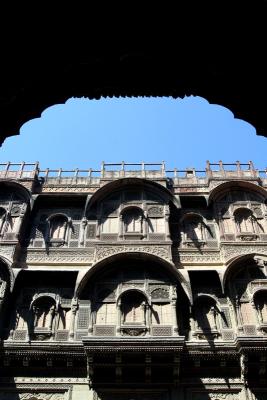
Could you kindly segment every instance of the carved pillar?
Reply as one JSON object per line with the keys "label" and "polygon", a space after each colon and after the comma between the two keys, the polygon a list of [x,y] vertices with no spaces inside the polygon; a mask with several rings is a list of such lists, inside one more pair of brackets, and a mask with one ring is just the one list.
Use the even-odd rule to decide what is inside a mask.
{"label": "carved pillar", "polygon": [[195,321],[193,315],[192,308],[191,308],[189,316],[189,325],[190,333],[190,337],[194,336],[195,328]]}
{"label": "carved pillar", "polygon": [[69,336],[73,341],[75,330],[75,326],[76,316],[78,308],[78,304],[77,299],[73,299],[71,306],[71,314],[70,329]]}
{"label": "carved pillar", "polygon": [[143,226],[143,234],[144,238],[147,238],[148,234],[148,215],[147,211],[144,211]]}
{"label": "carved pillar", "polygon": [[38,324],[39,310],[40,309],[35,306],[33,306],[32,309],[34,317],[33,320],[33,324],[35,328],[36,326],[37,328]]}
{"label": "carved pillar", "polygon": [[229,307],[230,311],[230,315],[234,317],[234,324],[236,330],[238,327],[237,311],[235,305],[231,302],[230,301]]}
{"label": "carved pillar", "polygon": [[176,299],[173,299],[171,302],[172,311],[173,319],[173,331],[174,335],[178,335],[178,325],[177,316],[176,303]]}
{"label": "carved pillar", "polygon": [[167,206],[165,206],[165,225],[166,239],[170,239],[170,235],[169,220],[170,213],[169,211],[169,207]]}
{"label": "carved pillar", "polygon": [[93,327],[96,322],[96,316],[94,312],[93,314],[93,310],[92,303],[90,300],[89,311],[89,319],[88,332],[89,336],[92,336],[93,334]]}
{"label": "carved pillar", "polygon": [[252,308],[254,311],[255,316],[256,320],[257,328],[259,328],[259,326],[263,321],[262,322],[262,317],[259,307],[257,307],[254,301],[254,300],[253,298],[251,302]]}
{"label": "carved pillar", "polygon": [[123,237],[123,230],[124,232],[123,227],[123,216],[121,213],[119,216],[119,238],[122,239]]}
{"label": "carved pillar", "polygon": [[58,312],[55,310],[55,306],[53,305],[54,306],[50,307],[47,320],[48,329],[52,332],[53,324],[53,319],[54,315]]}
{"label": "carved pillar", "polygon": [[242,318],[240,307],[240,302],[238,296],[236,296],[235,299],[235,307],[237,319],[237,324],[239,332],[241,330],[242,330],[243,323]]}
{"label": "carved pillar", "polygon": [[85,230],[87,225],[87,221],[86,217],[83,217],[81,223],[80,237],[79,239],[80,245],[83,245],[85,241]]}
{"label": "carved pillar", "polygon": [[97,219],[96,234],[96,238],[99,239],[100,237],[101,220],[101,215],[99,214],[97,214]]}
{"label": "carved pillar", "polygon": [[117,309],[117,335],[121,335],[121,318],[122,320],[121,311],[121,299],[119,299],[119,300],[116,307]]}
{"label": "carved pillar", "polygon": [[151,311],[150,313],[151,307],[148,303],[145,303],[144,307],[146,308],[144,309],[145,315],[145,326],[146,324],[148,334],[151,334]]}
{"label": "carved pillar", "polygon": [[213,307],[211,307],[209,312],[211,316],[210,320],[211,326],[211,330],[217,330],[216,312],[215,307],[211,306]]}
{"label": "carved pillar", "polygon": [[26,212],[27,206],[26,204],[23,204],[22,208],[21,206],[20,214],[19,214],[17,223],[15,225],[15,232],[14,232],[16,237],[18,237],[20,232],[20,230],[22,223],[24,217]]}
{"label": "carved pillar", "polygon": [[225,231],[224,230],[224,223],[223,218],[221,212],[218,213],[218,218],[220,238],[223,238],[224,236]]}

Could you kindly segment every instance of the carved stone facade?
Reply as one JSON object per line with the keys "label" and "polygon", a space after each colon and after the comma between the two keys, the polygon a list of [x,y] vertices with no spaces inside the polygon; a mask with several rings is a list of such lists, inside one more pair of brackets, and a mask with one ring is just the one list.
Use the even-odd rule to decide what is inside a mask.
{"label": "carved stone facade", "polygon": [[0,178],[0,333],[2,341],[0,364],[0,399],[57,400],[114,399],[167,399],[170,393],[173,398],[185,400],[230,399],[260,400],[267,397],[267,372],[267,182],[260,179],[249,163],[248,171],[207,171],[207,177],[198,178],[193,170],[187,170],[184,177],[165,177],[164,166],[158,171],[106,171],[103,167],[100,178],[41,178],[37,169],[26,177],[20,174]]}

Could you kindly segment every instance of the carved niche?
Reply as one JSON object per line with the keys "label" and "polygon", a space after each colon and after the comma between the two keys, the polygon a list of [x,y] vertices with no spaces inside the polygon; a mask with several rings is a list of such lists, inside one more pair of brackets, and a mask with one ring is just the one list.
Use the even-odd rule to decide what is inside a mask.
{"label": "carved niche", "polygon": [[217,338],[220,336],[219,327],[219,320],[218,322],[219,315],[218,308],[215,300],[208,296],[201,296],[195,301],[194,308],[194,312],[195,328],[192,336],[196,336],[198,339]]}
{"label": "carved niche", "polygon": [[64,215],[54,215],[56,216],[52,216],[49,220],[49,245],[52,247],[56,247],[63,246],[67,240],[68,226],[68,218]]}

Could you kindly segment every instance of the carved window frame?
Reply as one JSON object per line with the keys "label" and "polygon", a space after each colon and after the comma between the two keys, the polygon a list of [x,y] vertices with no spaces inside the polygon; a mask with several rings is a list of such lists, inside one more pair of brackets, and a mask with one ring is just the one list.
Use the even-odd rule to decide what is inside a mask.
{"label": "carved window frame", "polygon": [[[256,223],[257,219],[254,215],[252,210],[250,208],[246,207],[239,207],[235,209],[233,213],[235,225],[236,235],[236,237],[240,239],[241,240],[253,240],[257,239],[258,235],[258,231]],[[247,218],[245,220],[246,222],[249,218],[250,219],[250,223],[252,228],[252,230],[242,230],[240,219],[240,215],[242,218],[242,214],[247,214]],[[244,217],[243,215],[243,219],[244,221]]]}
{"label": "carved window frame", "polygon": [[[54,246],[56,247],[65,245],[68,241],[69,232],[69,228],[71,220],[69,219],[67,215],[60,213],[56,214],[54,214],[50,216],[47,220],[48,224],[48,242],[52,247]],[[53,237],[52,231],[54,222],[61,219],[63,222],[63,234],[59,237]]]}
{"label": "carved window frame", "polygon": [[[55,329],[58,325],[58,318],[57,318],[59,304],[56,298],[53,294],[49,294],[45,293],[46,294],[37,295],[33,300],[30,306],[30,310],[32,314],[32,331],[31,333],[36,341],[40,335],[41,340],[48,339],[54,335]],[[40,302],[45,302],[45,300],[52,305],[48,306],[46,317],[50,314],[50,319],[49,326],[40,327],[36,326],[36,305]]]}
{"label": "carved window frame", "polygon": [[[135,205],[127,207],[125,207],[121,212],[121,216],[123,228],[123,237],[126,239],[131,239],[131,237],[136,237],[136,236],[141,239],[144,237],[144,233],[145,231],[144,226],[145,222],[144,213],[142,208]],[[128,230],[126,220],[127,216],[131,216],[131,214],[136,214],[138,217],[138,223],[140,227],[139,230],[135,230],[135,229],[130,231]],[[136,219],[135,218],[133,224],[136,225],[135,221]]]}
{"label": "carved window frame", "polygon": [[[199,214],[194,212],[192,212],[184,215],[180,221],[180,223],[182,227],[182,241],[183,245],[188,246],[197,244],[198,245],[204,245],[207,243],[207,239],[206,228],[207,225],[202,215]],[[198,221],[198,224],[201,224],[202,238],[200,239],[196,237],[195,239],[189,237],[187,233],[187,226],[190,220],[193,221]]]}

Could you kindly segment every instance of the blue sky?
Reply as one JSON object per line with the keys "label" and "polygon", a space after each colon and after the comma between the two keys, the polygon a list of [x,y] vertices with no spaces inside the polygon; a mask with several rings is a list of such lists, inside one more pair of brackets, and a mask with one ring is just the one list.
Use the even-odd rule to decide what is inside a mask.
{"label": "blue sky", "polygon": [[158,162],[165,161],[168,169],[192,167],[204,170],[206,161],[216,162],[220,160],[227,162],[234,162],[238,160],[245,162],[252,160],[256,168],[263,169],[267,166],[266,158],[267,138],[257,135],[254,127],[243,120],[235,119],[231,111],[221,106],[209,104],[204,98],[190,96],[183,99],[161,98],[126,98],[94,100],[82,99],[69,99],[66,103],[50,107],[43,112],[41,118],[31,120],[22,126],[19,135],[6,139],[1,149],[1,162],[9,161],[18,162],[23,161],[30,162],[39,161],[42,169],[48,168],[56,168],[71,169],[78,168],[87,169],[91,168],[99,169],[101,161],[110,162],[142,162]]}

